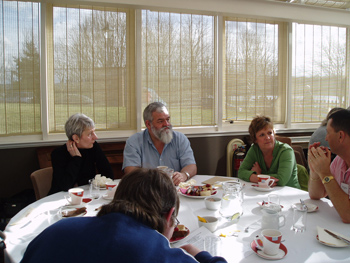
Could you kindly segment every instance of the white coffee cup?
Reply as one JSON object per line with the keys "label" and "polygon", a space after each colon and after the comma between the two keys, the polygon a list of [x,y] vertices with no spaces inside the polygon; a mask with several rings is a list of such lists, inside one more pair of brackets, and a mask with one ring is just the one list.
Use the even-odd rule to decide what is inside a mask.
{"label": "white coffee cup", "polygon": [[70,188],[68,192],[69,195],[65,195],[65,199],[72,205],[80,205],[82,201],[84,192],[84,189],[80,188]]}
{"label": "white coffee cup", "polygon": [[282,237],[282,233],[278,230],[272,229],[266,229],[261,232],[260,238],[256,238],[255,240],[256,246],[260,249],[266,254],[272,256],[278,254],[281,241]]}
{"label": "white coffee cup", "polygon": [[107,195],[108,197],[113,198],[117,188],[117,183],[113,182],[111,183],[106,183]]}
{"label": "white coffee cup", "polygon": [[167,171],[165,170],[169,167],[167,166],[157,166],[157,169],[164,171]]}
{"label": "white coffee cup", "polygon": [[265,175],[261,174],[257,176],[258,178],[258,183],[259,187],[266,188],[268,188],[272,186],[275,181],[273,180],[275,179],[270,179],[270,176],[269,175]]}

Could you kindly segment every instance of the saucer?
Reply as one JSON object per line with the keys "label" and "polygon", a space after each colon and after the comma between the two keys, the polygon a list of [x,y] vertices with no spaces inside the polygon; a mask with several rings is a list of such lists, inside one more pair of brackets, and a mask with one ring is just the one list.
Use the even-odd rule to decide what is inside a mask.
{"label": "saucer", "polygon": [[113,196],[109,196],[106,194],[102,196],[103,199],[108,200],[113,200]]}
{"label": "saucer", "polygon": [[62,207],[60,210],[59,214],[61,218],[77,217],[81,217],[85,215],[87,212],[86,208],[84,206],[79,208],[75,207]]}
{"label": "saucer", "polygon": [[[308,213],[318,211],[318,206],[315,205],[310,203],[305,202],[305,206],[306,205],[308,210],[307,211]],[[298,210],[300,210],[301,206],[301,203],[296,203],[292,205],[292,207]]]}
{"label": "saucer", "polygon": [[275,188],[270,188],[272,187],[267,188],[259,187],[259,185],[252,185],[253,188],[258,191],[267,192],[275,190],[273,189]]}
{"label": "saucer", "polygon": [[281,243],[279,248],[279,252],[275,255],[268,255],[263,252],[259,249],[257,248],[255,240],[254,239],[251,243],[251,247],[254,252],[259,256],[265,259],[274,260],[278,260],[284,258],[287,254],[287,248]]}
{"label": "saucer", "polygon": [[[264,202],[257,202],[257,203],[260,207],[261,208],[268,207],[269,202],[266,202],[262,201]],[[281,210],[283,208],[282,204],[281,206],[280,204]]]}
{"label": "saucer", "polygon": [[91,202],[93,200],[90,198],[83,198],[82,200],[82,204],[83,203],[87,204]]}

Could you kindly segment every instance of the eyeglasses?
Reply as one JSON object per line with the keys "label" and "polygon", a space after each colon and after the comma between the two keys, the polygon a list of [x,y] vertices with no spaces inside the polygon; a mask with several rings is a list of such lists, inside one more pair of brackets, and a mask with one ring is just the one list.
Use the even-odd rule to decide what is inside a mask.
{"label": "eyeglasses", "polygon": [[175,223],[174,228],[175,228],[180,224],[179,220],[175,217]]}

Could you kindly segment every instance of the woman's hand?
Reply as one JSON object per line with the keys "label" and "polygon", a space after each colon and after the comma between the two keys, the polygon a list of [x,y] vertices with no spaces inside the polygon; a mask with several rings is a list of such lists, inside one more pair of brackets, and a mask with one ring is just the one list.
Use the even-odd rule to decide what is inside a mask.
{"label": "woman's hand", "polygon": [[261,170],[262,171],[258,162],[255,162],[253,165],[252,169],[251,170],[251,171],[255,171],[257,175],[258,174],[261,174]]}
{"label": "woman's hand", "polygon": [[81,154],[74,141],[68,140],[66,144],[68,152],[69,152],[72,157],[77,156],[81,157]]}

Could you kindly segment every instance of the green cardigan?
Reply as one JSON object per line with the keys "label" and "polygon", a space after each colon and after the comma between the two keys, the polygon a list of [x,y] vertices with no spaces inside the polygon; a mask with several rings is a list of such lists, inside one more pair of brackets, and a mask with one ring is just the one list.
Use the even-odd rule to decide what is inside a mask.
{"label": "green cardigan", "polygon": [[270,169],[268,170],[265,163],[262,152],[257,144],[252,144],[248,152],[239,169],[238,173],[238,177],[246,181],[250,181],[249,179],[253,172],[251,170],[255,162],[258,162],[262,171],[260,173],[269,175],[279,179],[277,183],[278,186],[288,186],[300,189],[300,185],[298,181],[296,159],[295,160],[294,150],[288,145],[275,140],[275,146],[273,152],[273,158]]}

